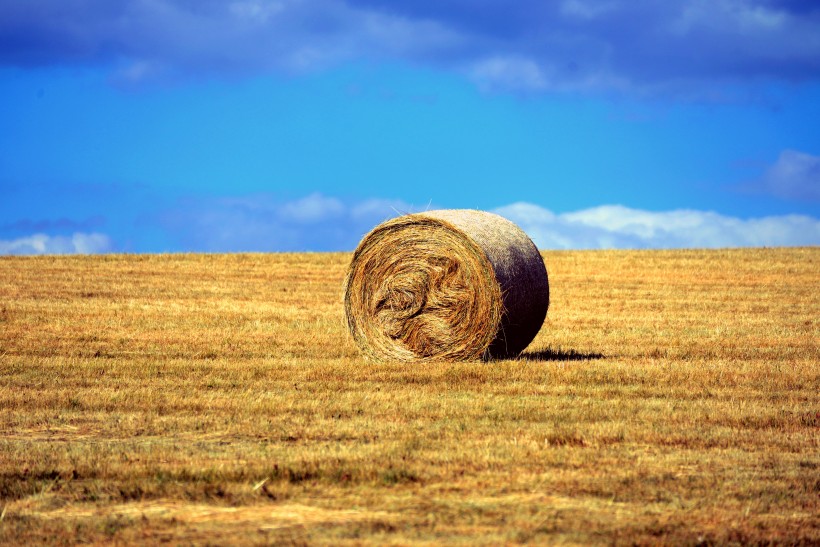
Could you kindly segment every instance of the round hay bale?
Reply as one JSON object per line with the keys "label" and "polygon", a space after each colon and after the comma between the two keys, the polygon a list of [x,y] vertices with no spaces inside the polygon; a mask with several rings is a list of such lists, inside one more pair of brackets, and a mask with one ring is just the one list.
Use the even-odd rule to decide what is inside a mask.
{"label": "round hay bale", "polygon": [[472,210],[438,210],[402,216],[380,224],[364,237],[355,252],[345,282],[345,309],[349,329],[355,341],[366,357],[377,360],[417,361],[515,357],[533,340],[543,323],[549,304],[549,289],[547,273],[542,257],[529,237],[514,223],[495,214]]}

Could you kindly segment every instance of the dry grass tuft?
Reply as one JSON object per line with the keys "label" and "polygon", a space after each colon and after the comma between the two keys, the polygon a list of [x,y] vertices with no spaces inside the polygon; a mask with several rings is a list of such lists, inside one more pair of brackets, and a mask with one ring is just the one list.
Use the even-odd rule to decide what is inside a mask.
{"label": "dry grass tuft", "polygon": [[531,240],[512,222],[491,213],[469,210],[441,210],[403,216],[383,223],[365,236],[355,253],[346,279],[345,306],[350,333],[366,357],[377,360],[410,361],[467,360],[516,356],[534,339],[544,321],[549,303],[549,286],[544,262]]}

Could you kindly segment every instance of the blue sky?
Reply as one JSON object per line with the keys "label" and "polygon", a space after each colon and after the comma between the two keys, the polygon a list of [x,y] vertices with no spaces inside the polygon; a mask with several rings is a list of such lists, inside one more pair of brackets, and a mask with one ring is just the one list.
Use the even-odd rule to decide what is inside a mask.
{"label": "blue sky", "polygon": [[373,225],[396,214],[439,207],[494,210],[519,223],[542,248],[638,248],[819,245],[820,235],[820,6],[816,2],[729,0],[663,2],[644,0],[565,0],[553,2],[470,0],[391,2],[372,0],[191,1],[187,0],[0,0],[0,254],[125,252],[350,250]]}

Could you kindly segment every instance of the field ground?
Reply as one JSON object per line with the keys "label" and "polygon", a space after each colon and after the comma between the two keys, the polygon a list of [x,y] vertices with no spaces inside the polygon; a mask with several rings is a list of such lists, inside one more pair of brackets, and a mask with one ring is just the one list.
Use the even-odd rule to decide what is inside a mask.
{"label": "field ground", "polygon": [[341,285],[350,254],[199,255],[0,258],[0,543],[154,542],[191,543],[485,543],[548,542],[587,543],[820,543],[820,248],[697,251],[544,252],[553,292],[549,316],[540,334],[520,360],[416,365],[364,363],[344,328]]}

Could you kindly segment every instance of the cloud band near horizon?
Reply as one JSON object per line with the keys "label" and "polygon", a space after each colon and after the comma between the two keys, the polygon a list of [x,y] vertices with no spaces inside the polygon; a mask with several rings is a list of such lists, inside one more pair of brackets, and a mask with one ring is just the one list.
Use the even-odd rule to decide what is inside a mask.
{"label": "cloud band near horizon", "polygon": [[[259,195],[212,199],[187,200],[156,215],[154,220],[167,236],[168,246],[157,249],[129,249],[138,252],[260,252],[349,251],[354,249],[363,235],[383,220],[422,209],[398,200],[373,199],[351,202],[320,194],[312,194],[296,200],[277,200],[271,196]],[[820,246],[820,219],[805,215],[785,215],[743,219],[708,211],[678,210],[655,212],[614,205],[599,206],[566,213],[555,213],[537,204],[518,202],[492,210],[516,223],[534,240],[539,249],[643,249]],[[98,231],[63,234],[36,233],[0,241],[0,254],[88,254],[122,252],[117,236]]]}

